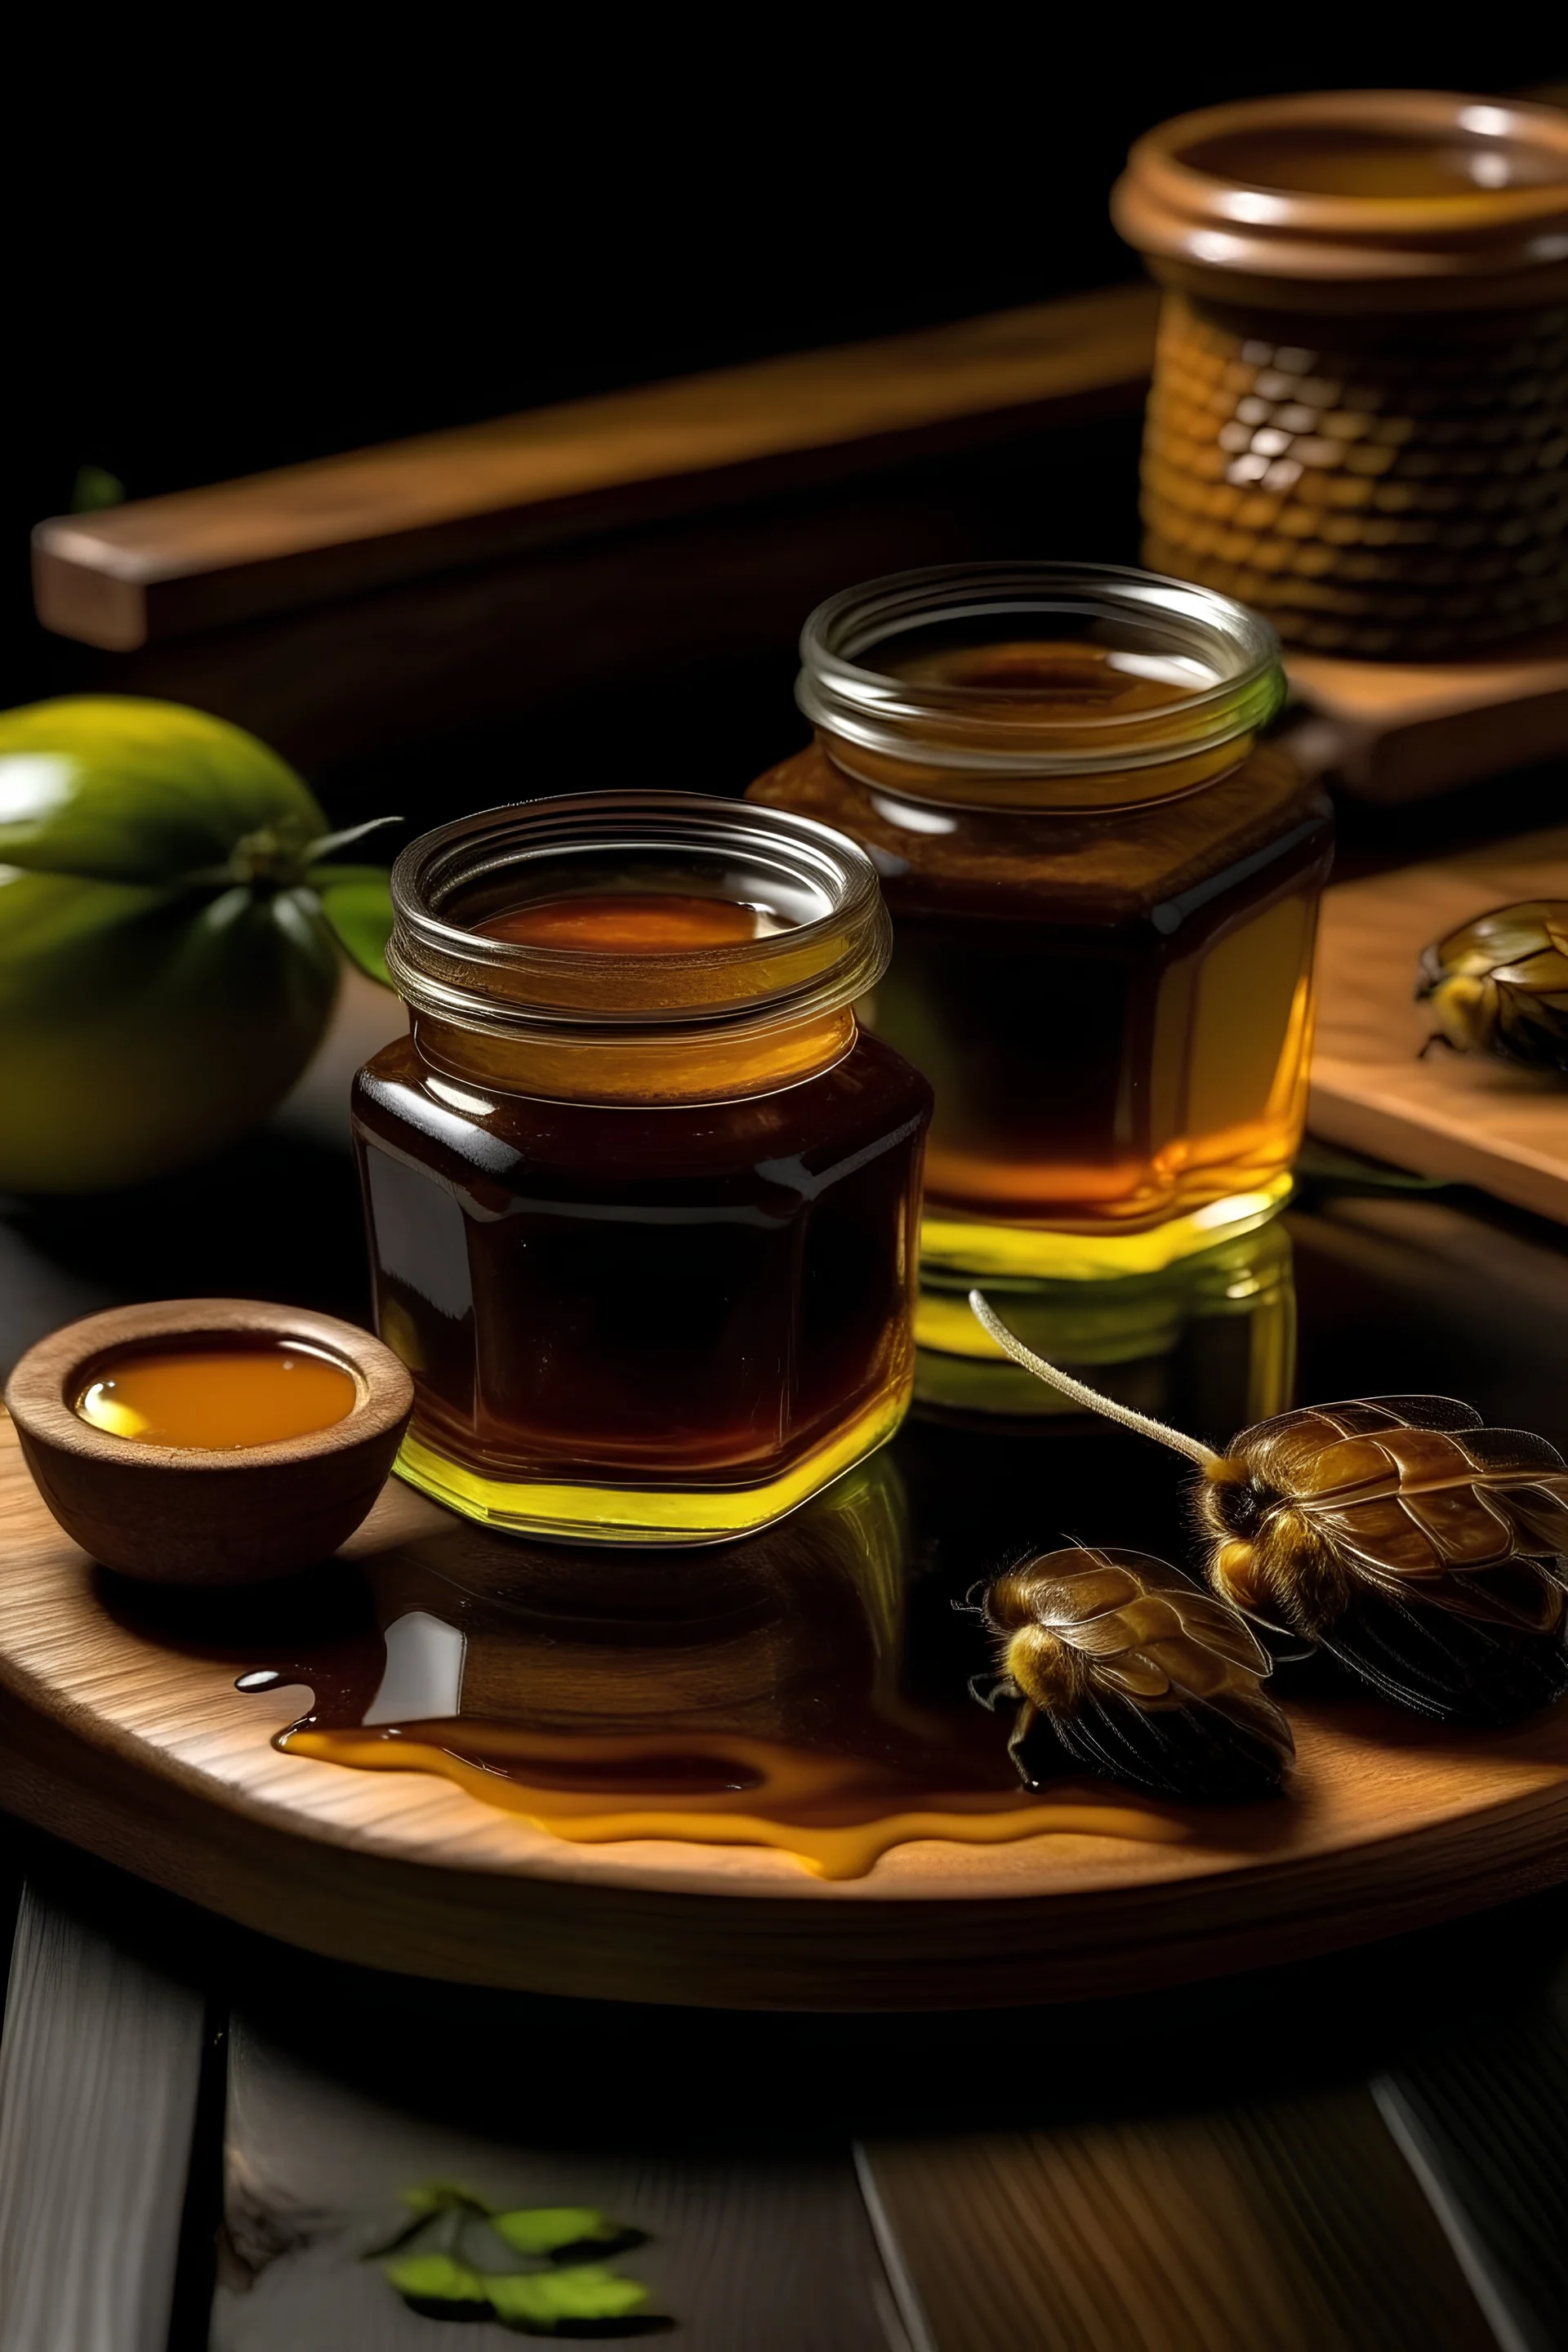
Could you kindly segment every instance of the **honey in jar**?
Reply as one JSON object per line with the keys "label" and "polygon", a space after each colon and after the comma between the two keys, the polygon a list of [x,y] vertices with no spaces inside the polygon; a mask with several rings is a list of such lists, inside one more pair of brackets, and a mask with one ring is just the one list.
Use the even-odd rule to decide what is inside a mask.
{"label": "honey in jar", "polygon": [[916,1218],[930,1088],[893,1048],[858,1026],[854,1007],[884,970],[889,929],[872,865],[854,845],[809,820],[679,794],[612,793],[534,802],[442,827],[405,851],[392,877],[397,921],[388,962],[411,1010],[410,1035],[379,1053],[355,1083],[354,1115],[381,1334],[414,1373],[416,1406],[398,1465],[408,1480],[472,1518],[532,1534],[658,1543],[715,1540],[777,1519],[890,1436],[910,1397]]}
{"label": "honey in jar", "polygon": [[1331,809],[1263,732],[1283,696],[1278,642],[1268,624],[1215,593],[1130,570],[1025,563],[911,572],[834,597],[806,623],[799,697],[816,740],[751,787],[753,802],[820,819],[860,841],[877,866],[895,929],[894,954],[870,1014],[878,1033],[922,1069],[935,1088],[922,1236],[921,1338],[946,1346],[966,1288],[1149,1273],[1258,1225],[1287,1196],[1305,1111],[1315,912],[1331,856]]}

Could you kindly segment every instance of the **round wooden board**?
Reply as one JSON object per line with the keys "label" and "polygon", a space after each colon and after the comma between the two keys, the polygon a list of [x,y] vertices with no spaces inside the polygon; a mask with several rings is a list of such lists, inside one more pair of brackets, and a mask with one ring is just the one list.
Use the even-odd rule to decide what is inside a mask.
{"label": "round wooden board", "polygon": [[[784,1853],[752,1847],[652,1843],[574,1845],[423,1773],[356,1771],[274,1750],[270,1736],[300,1713],[299,1693],[240,1694],[230,1665],[174,1653],[123,1627],[100,1607],[91,1563],[59,1531],[38,1499],[7,1423],[0,1423],[0,1803],[32,1823],[248,1927],[337,1958],[416,1974],[544,1992],[712,2006],[906,2010],[1037,2002],[1134,1990],[1342,1948],[1459,1915],[1568,1877],[1568,1708],[1501,1736],[1445,1732],[1359,1705],[1293,1708],[1300,1763],[1287,1800],[1247,1808],[1150,1811],[1150,1837],[1052,1829],[1012,1844],[973,1847],[928,1840],[895,1848],[862,1879],[822,1880]],[[394,1482],[345,1553],[373,1553],[441,1523],[437,1508]],[[1086,1825],[1106,1809],[1083,1791]]]}

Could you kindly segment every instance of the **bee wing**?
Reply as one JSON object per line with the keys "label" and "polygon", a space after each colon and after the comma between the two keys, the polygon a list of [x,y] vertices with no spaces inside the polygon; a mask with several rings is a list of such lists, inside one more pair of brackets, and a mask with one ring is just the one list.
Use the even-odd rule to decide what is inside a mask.
{"label": "bee wing", "polygon": [[1297,1410],[1242,1431],[1229,1449],[1262,1484],[1295,1499],[1386,1484],[1388,1475],[1374,1449],[1376,1441],[1392,1432],[1408,1429],[1442,1433],[1480,1428],[1481,1415],[1458,1400],[1438,1396],[1390,1396],[1354,1400]]}
{"label": "bee wing", "polygon": [[[1480,1429],[1484,1417],[1474,1408],[1458,1400],[1438,1395],[1409,1395],[1405,1396],[1379,1396],[1359,1401],[1361,1408],[1380,1415],[1382,1426],[1400,1426],[1429,1431],[1453,1431]],[[1356,1407],[1348,1405],[1330,1409],[1337,1412],[1352,1412]]]}
{"label": "bee wing", "polygon": [[1254,1799],[1276,1792],[1295,1752],[1285,1716],[1260,1694],[1253,1708],[1217,1708],[1197,1704],[1173,1710],[1145,1710],[1091,1694],[1077,1715],[1053,1727],[1061,1749],[1078,1765],[1160,1795],[1203,1802]]}
{"label": "bee wing", "polygon": [[1474,1486],[1393,1493],[1313,1511],[1310,1517],[1357,1583],[1391,1598],[1428,1602],[1463,1616],[1549,1633],[1563,1617],[1563,1596],[1556,1575],[1520,1549],[1513,1520],[1489,1492]]}
{"label": "bee wing", "polygon": [[1535,1560],[1557,1581],[1568,1583],[1568,1484],[1560,1478],[1533,1484],[1504,1485],[1491,1491],[1497,1507],[1508,1517],[1514,1530],[1516,1547],[1521,1553]]}
{"label": "bee wing", "polygon": [[1561,1453],[1544,1438],[1522,1430],[1481,1428],[1465,1434],[1458,1441],[1478,1472],[1489,1479],[1511,1479],[1520,1475],[1536,1476],[1563,1472],[1565,1467]]}
{"label": "bee wing", "polygon": [[1468,961],[1472,969],[1496,974],[1551,947],[1552,925],[1564,916],[1563,902],[1525,901],[1492,908],[1474,919],[1439,942],[1438,951],[1446,967],[1453,971]]}

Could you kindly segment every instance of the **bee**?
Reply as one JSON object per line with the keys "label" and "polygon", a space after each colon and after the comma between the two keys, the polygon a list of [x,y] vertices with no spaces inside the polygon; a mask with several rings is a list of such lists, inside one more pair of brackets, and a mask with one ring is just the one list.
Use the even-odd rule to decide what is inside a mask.
{"label": "bee", "polygon": [[1295,1749],[1288,1722],[1260,1686],[1271,1662],[1239,1615],[1163,1559],[1136,1551],[1073,1547],[1026,1560],[993,1579],[979,1605],[996,1643],[997,1672],[986,1690],[978,1677],[971,1689],[988,1706],[1005,1696],[1019,1703],[1007,1748],[1026,1788],[1037,1789],[1054,1748],[1081,1766],[1161,1793],[1202,1801],[1276,1792]]}
{"label": "bee", "polygon": [[1488,1429],[1473,1408],[1444,1397],[1372,1398],[1292,1411],[1242,1431],[1224,1454],[1100,1395],[1026,1349],[974,1291],[971,1309],[1004,1350],[1077,1402],[1184,1454],[1199,1466],[1194,1502],[1211,1588],[1272,1637],[1321,1647],[1384,1696],[1428,1717],[1499,1727],[1550,1703],[1568,1688],[1568,1470],[1552,1444],[1529,1432]]}
{"label": "bee", "polygon": [[1481,915],[1422,951],[1416,1000],[1429,1003],[1440,1026],[1427,1045],[1442,1041],[1458,1052],[1484,1054],[1531,1069],[1568,1073],[1568,901],[1542,900],[1502,907]]}

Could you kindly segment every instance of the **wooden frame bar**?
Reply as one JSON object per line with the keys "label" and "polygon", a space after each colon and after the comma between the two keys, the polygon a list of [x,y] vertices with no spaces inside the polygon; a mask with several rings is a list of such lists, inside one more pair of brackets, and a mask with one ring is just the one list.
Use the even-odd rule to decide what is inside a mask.
{"label": "wooden frame bar", "polygon": [[37,526],[33,551],[38,617],[54,632],[121,654],[176,635],[281,613],[679,514],[720,508],[1139,404],[1151,369],[1157,293],[1134,284],[875,341],[784,357],[541,410]]}

